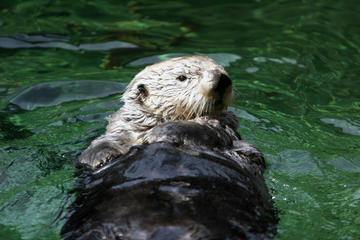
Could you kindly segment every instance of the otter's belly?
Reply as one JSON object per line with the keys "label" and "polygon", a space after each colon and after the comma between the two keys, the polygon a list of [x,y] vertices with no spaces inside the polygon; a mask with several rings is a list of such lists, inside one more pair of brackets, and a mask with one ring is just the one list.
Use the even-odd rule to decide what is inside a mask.
{"label": "otter's belly", "polygon": [[78,197],[68,211],[67,220],[62,230],[62,238],[67,239],[156,239],[160,240],[185,239],[265,239],[272,238],[275,234],[277,221],[263,176],[255,175],[231,159],[218,155],[214,152],[201,150],[195,147],[177,146],[172,143],[155,143],[133,147],[128,153],[94,172],[90,172],[79,179]]}

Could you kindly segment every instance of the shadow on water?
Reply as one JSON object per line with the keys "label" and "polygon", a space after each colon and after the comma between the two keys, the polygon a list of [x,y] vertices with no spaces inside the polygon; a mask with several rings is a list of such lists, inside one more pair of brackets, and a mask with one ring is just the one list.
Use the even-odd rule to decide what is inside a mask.
{"label": "shadow on water", "polygon": [[4,140],[4,141],[17,139],[26,138],[32,135],[33,135],[33,133],[22,126],[20,126],[13,124],[9,118],[12,114],[19,114],[23,111],[22,110],[15,106],[14,106],[9,105],[7,109],[0,111],[0,130],[1,130],[0,134],[0,138]]}

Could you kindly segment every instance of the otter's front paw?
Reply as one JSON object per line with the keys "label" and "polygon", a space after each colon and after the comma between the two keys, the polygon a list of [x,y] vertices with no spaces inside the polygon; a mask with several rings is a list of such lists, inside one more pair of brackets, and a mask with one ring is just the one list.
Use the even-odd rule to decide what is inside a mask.
{"label": "otter's front paw", "polygon": [[76,163],[77,166],[89,168],[93,170],[103,166],[105,165],[112,160],[120,155],[120,153],[115,149],[110,146],[106,143],[101,143],[94,146],[89,146],[80,156],[77,160]]}
{"label": "otter's front paw", "polygon": [[217,128],[210,125],[200,124],[196,122],[188,121],[169,121],[155,127],[144,137],[146,143],[163,142],[169,142],[184,145],[203,147],[211,149],[218,148],[222,148],[232,146],[232,141],[231,136],[229,136],[223,128]]}

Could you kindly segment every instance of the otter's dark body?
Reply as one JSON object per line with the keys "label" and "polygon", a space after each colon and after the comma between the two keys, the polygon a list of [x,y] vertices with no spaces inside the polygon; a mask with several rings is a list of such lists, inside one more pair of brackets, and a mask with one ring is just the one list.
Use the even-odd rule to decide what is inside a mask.
{"label": "otter's dark body", "polygon": [[[62,230],[62,238],[67,239],[100,239],[165,240],[216,239],[220,240],[251,239],[269,239],[275,235],[277,220],[273,209],[272,202],[262,175],[265,166],[261,153],[255,148],[244,148],[237,151],[239,158],[235,161],[231,158],[221,154],[221,149],[215,150],[207,149],[203,146],[187,145],[180,143],[161,142],[132,147],[127,154],[114,160],[107,165],[95,171],[84,172],[78,183],[78,197],[69,209],[67,221]],[[179,123],[175,127],[177,133],[181,134]],[[166,129],[171,126],[167,122]],[[239,159],[244,161],[239,164]]]}

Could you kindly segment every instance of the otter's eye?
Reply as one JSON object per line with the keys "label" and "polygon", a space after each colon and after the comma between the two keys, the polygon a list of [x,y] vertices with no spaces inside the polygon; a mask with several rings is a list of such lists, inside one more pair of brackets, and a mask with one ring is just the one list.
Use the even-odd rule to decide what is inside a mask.
{"label": "otter's eye", "polygon": [[181,75],[176,78],[176,79],[180,81],[184,81],[188,78],[186,76],[182,75]]}
{"label": "otter's eye", "polygon": [[144,84],[141,84],[137,86],[139,93],[142,97],[146,97],[148,96],[148,92]]}

